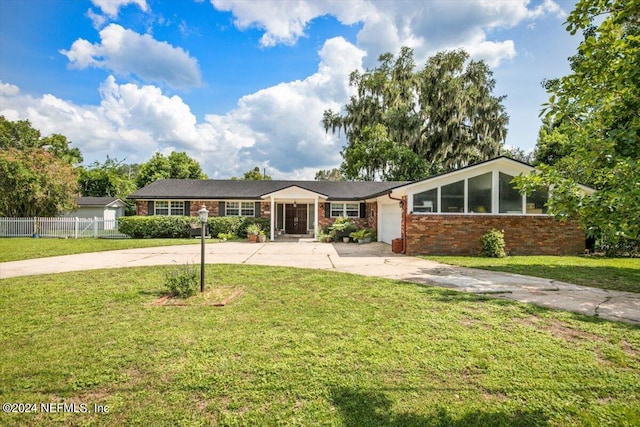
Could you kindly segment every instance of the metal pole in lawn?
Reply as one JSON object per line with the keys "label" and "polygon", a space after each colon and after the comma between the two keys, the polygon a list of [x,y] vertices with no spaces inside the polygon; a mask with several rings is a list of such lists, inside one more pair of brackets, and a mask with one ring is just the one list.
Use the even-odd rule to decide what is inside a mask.
{"label": "metal pole in lawn", "polygon": [[201,223],[201,257],[200,280],[200,293],[204,292],[204,286],[205,264],[205,240],[206,225],[208,217],[208,211],[203,203],[202,208],[198,211],[198,215]]}

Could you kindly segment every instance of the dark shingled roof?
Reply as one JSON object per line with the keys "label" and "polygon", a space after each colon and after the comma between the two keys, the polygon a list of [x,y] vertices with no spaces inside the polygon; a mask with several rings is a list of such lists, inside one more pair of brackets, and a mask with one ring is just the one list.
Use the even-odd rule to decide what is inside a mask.
{"label": "dark shingled roof", "polygon": [[185,179],[165,179],[156,181],[132,193],[128,198],[133,199],[238,199],[256,200],[267,194],[295,186],[326,196],[331,200],[361,200],[386,193],[394,188],[409,183],[402,181],[377,182],[331,181],[287,181],[283,180],[261,181],[239,180],[207,180]]}
{"label": "dark shingled roof", "polygon": [[80,206],[105,206],[120,199],[116,197],[76,197],[76,204]]}

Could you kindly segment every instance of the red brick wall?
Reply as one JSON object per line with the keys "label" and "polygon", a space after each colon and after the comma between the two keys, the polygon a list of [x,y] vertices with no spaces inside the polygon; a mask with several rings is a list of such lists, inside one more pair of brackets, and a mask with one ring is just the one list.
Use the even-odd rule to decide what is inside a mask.
{"label": "red brick wall", "polygon": [[198,212],[202,207],[203,203],[209,212],[209,217],[219,217],[219,202],[217,201],[205,200],[207,201],[199,200],[191,200],[189,206],[190,216],[198,216]]}
{"label": "red brick wall", "polygon": [[146,216],[148,213],[148,202],[146,201],[136,201],[136,215],[142,216]]}
{"label": "red brick wall", "polygon": [[537,216],[517,215],[513,216],[481,215],[417,215],[407,214],[407,254],[412,255],[422,254],[427,255],[479,255],[481,251],[481,237],[493,228],[504,231],[507,254],[512,255],[575,255],[584,253],[585,241],[585,232],[574,221],[560,222],[549,216]]}
{"label": "red brick wall", "polygon": [[[351,218],[351,221],[357,226],[361,228],[373,228],[377,230],[377,203],[366,203],[366,218]],[[318,203],[318,210],[317,214],[319,227],[323,229],[331,225],[335,222],[336,218],[325,218],[325,203]],[[372,208],[374,212],[374,216],[372,218],[371,214]]]}

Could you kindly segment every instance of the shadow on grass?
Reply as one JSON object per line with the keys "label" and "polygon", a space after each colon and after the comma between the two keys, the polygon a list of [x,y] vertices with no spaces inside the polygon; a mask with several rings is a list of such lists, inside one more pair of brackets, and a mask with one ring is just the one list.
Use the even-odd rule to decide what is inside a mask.
{"label": "shadow on grass", "polygon": [[507,427],[516,426],[548,426],[548,418],[539,411],[516,411],[512,413],[484,411],[475,409],[466,412],[460,415],[451,414],[447,409],[441,406],[430,414],[424,415],[394,412],[392,408],[392,401],[380,392],[341,387],[332,390],[331,397],[334,405],[342,417],[345,426],[350,427],[370,426],[411,427],[433,426],[472,427],[503,426]]}

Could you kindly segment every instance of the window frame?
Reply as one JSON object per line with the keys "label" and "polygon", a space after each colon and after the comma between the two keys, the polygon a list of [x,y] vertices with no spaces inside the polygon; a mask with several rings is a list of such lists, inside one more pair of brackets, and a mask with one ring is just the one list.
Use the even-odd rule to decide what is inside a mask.
{"label": "window frame", "polygon": [[[517,213],[514,208],[507,212],[501,212],[501,181],[500,174],[510,176],[513,180],[513,173],[499,169],[492,169],[481,173],[452,181],[444,180],[442,184],[437,184],[431,187],[427,187],[408,194],[408,198],[410,202],[411,214],[416,215],[442,214],[449,215],[499,215],[503,216],[514,215],[549,215],[545,206],[539,207],[542,197],[536,197],[536,208],[530,207],[532,203],[526,194],[520,196],[518,206],[521,208]],[[485,207],[488,212],[472,212],[472,206],[469,206],[471,189],[470,182],[477,178],[491,173],[491,204]],[[460,185],[461,181],[463,184],[463,206],[458,212],[444,211],[443,200],[443,188],[455,184]],[[421,205],[415,205],[415,197],[420,194],[431,191],[436,191],[435,205],[431,211]],[[547,190],[540,188],[535,191],[541,193]],[[508,185],[513,189],[515,188],[509,183]],[[512,201],[515,209],[515,199]],[[549,194],[550,190],[546,193]]]}
{"label": "window frame", "polygon": [[[240,217],[255,217],[255,201],[250,201],[230,200],[225,202],[225,216]],[[233,211],[232,213],[229,212],[230,208]],[[229,208],[232,204],[234,207]]]}
{"label": "window frame", "polygon": [[349,218],[360,218],[360,202],[330,202],[330,218],[346,217]]}
{"label": "window frame", "polygon": [[[185,200],[155,200],[154,203],[154,209],[153,216],[184,216],[185,206]],[[174,211],[179,211],[179,213],[174,213]],[[158,205],[160,204],[164,205],[161,207]]]}

